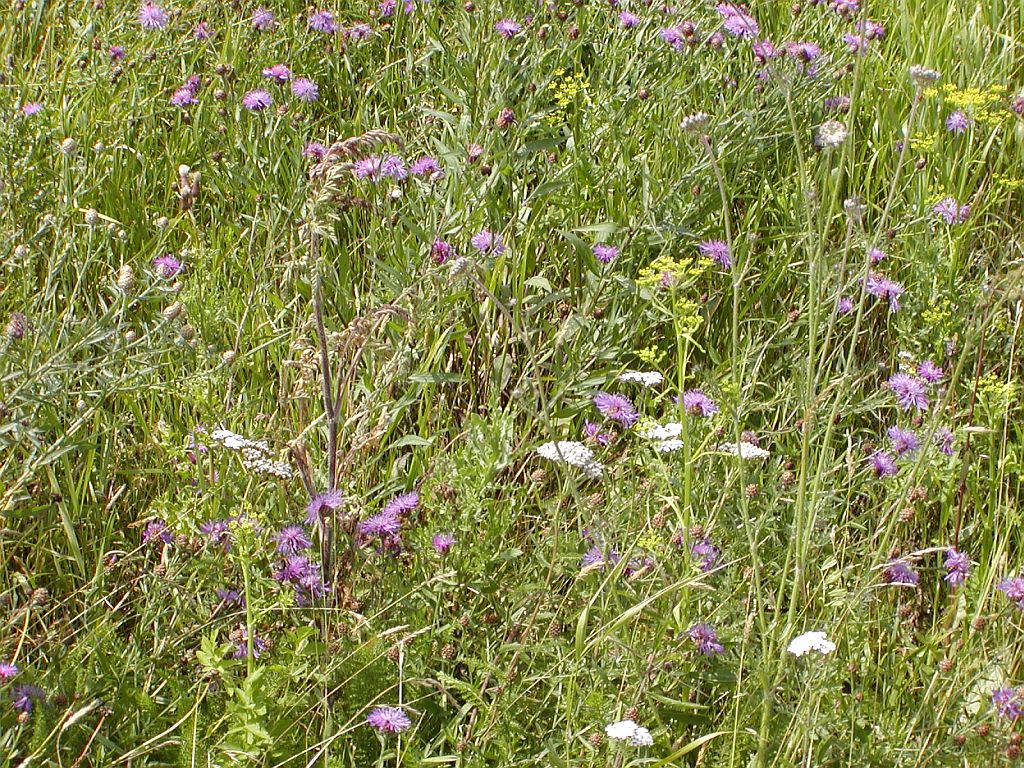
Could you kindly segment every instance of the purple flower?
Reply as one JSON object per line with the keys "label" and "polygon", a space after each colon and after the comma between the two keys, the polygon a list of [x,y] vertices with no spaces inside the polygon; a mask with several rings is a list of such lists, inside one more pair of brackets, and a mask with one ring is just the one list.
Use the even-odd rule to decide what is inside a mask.
{"label": "purple flower", "polygon": [[844,113],[848,112],[851,104],[850,97],[843,95],[839,95],[825,98],[823,103],[823,107],[826,112],[833,112]]}
{"label": "purple flower", "polygon": [[613,441],[613,434],[601,432],[600,424],[586,420],[584,424],[583,432],[586,439],[591,440],[602,446],[607,446]]}
{"label": "purple flower", "polygon": [[410,165],[409,170],[409,174],[416,176],[433,176],[436,174],[440,175],[444,173],[437,161],[432,157],[425,155],[419,158]]}
{"label": "purple flower", "polygon": [[933,438],[934,443],[938,446],[940,453],[951,456],[954,452],[954,435],[952,431],[945,427],[939,427],[935,432]]}
{"label": "purple flower", "polygon": [[431,543],[435,551],[443,555],[456,543],[456,539],[452,535],[444,533],[438,533],[433,536]]}
{"label": "purple flower", "polygon": [[881,451],[876,451],[869,456],[868,460],[876,474],[880,478],[896,475],[898,472],[898,467],[894,458],[888,453]]}
{"label": "purple flower", "polygon": [[1024,713],[1024,701],[1021,696],[1019,690],[1009,687],[992,690],[992,700],[998,714],[1012,721],[1018,720]]}
{"label": "purple flower", "polygon": [[485,229],[471,237],[471,243],[474,248],[483,253],[487,253],[495,255],[501,255],[507,249],[500,234]]}
{"label": "purple flower", "polygon": [[13,664],[0,662],[0,680],[7,680],[12,678],[18,674],[18,667]]}
{"label": "purple flower", "polygon": [[275,17],[272,11],[263,7],[259,7],[252,13],[252,27],[259,31],[267,31],[273,29],[275,25]]}
{"label": "purple flower", "polygon": [[318,161],[323,159],[326,155],[327,151],[327,147],[320,142],[310,141],[304,147],[302,153],[304,157],[310,158]]}
{"label": "purple flower", "polygon": [[821,54],[821,49],[817,44],[810,42],[788,42],[783,45],[784,52],[790,57],[802,62],[807,63],[815,61]]}
{"label": "purple flower", "polygon": [[143,532],[142,539],[143,543],[149,543],[155,540],[158,540],[165,544],[170,545],[173,541],[173,536],[171,532],[168,528],[166,522],[161,519],[156,519],[149,522]]}
{"label": "purple flower", "polygon": [[198,103],[194,90],[186,86],[176,90],[170,98],[170,103],[175,107],[184,108]]}
{"label": "purple flower", "polygon": [[849,314],[853,312],[854,308],[854,302],[848,297],[842,297],[838,300],[837,307],[837,311],[841,314]]}
{"label": "purple flower", "polygon": [[199,525],[200,532],[209,537],[212,543],[221,545],[226,550],[230,549],[231,539],[230,525],[235,519],[230,517],[225,519],[207,521]]}
{"label": "purple flower", "polygon": [[45,698],[45,693],[43,689],[37,686],[29,684],[21,684],[13,687],[10,694],[12,701],[12,706],[16,711],[27,714],[31,714],[37,701],[43,701]]}
{"label": "purple flower", "polygon": [[330,35],[336,33],[337,27],[332,13],[325,10],[318,10],[310,14],[308,18],[308,25],[310,29],[319,32]]}
{"label": "purple flower", "polygon": [[393,512],[386,512],[382,511],[358,523],[357,532],[364,539],[379,538],[387,541],[398,535],[401,528],[401,522],[397,514]]}
{"label": "purple flower", "polygon": [[294,80],[291,87],[293,95],[299,100],[307,103],[311,103],[317,101],[319,94],[319,89],[317,84],[308,78],[300,77]]}
{"label": "purple flower", "polygon": [[586,570],[590,568],[598,569],[599,568],[603,569],[606,564],[606,558],[600,547],[594,544],[583,556],[580,565],[581,570]]}
{"label": "purple flower", "polygon": [[682,51],[685,44],[685,36],[681,27],[677,26],[673,26],[663,28],[659,30],[659,35],[664,42],[677,51]]}
{"label": "purple flower", "polygon": [[386,18],[391,17],[395,12],[397,8],[397,0],[382,0],[378,5],[378,12],[381,18]]}
{"label": "purple flower", "polygon": [[934,204],[931,212],[947,224],[951,226],[965,221],[969,215],[970,209],[969,205],[960,206],[956,199],[952,197],[947,197]]}
{"label": "purple flower", "polygon": [[618,248],[612,245],[602,243],[594,244],[592,249],[596,259],[603,264],[609,264],[617,258],[620,252]]}
{"label": "purple flower", "polygon": [[723,18],[723,26],[730,35],[744,39],[750,39],[756,37],[759,33],[759,27],[756,21],[746,13],[733,4],[723,3],[716,6],[716,9]]}
{"label": "purple flower", "polygon": [[926,360],[917,365],[917,372],[920,378],[929,383],[937,383],[943,379],[943,369],[930,361]]}
{"label": "purple flower", "polygon": [[923,381],[917,377],[904,373],[896,373],[887,381],[887,386],[896,396],[899,406],[905,411],[915,407],[918,411],[928,409],[929,402]]}
{"label": "purple flower", "polygon": [[179,259],[170,253],[165,254],[155,257],[152,262],[153,269],[160,278],[167,279],[173,278],[181,272],[182,268],[182,264]]}
{"label": "purple flower", "polygon": [[892,561],[883,569],[882,578],[886,583],[912,586],[916,586],[919,581],[919,574],[903,562],[897,561]]}
{"label": "purple flower", "polygon": [[963,111],[958,109],[951,113],[947,118],[945,122],[945,126],[947,131],[957,135],[964,133],[970,127],[971,121]]}
{"label": "purple flower", "polygon": [[288,82],[291,78],[291,72],[288,66],[282,63],[266,67],[262,71],[262,77],[275,80],[279,85]]}
{"label": "purple flower", "polygon": [[1003,592],[1012,603],[1020,610],[1024,610],[1024,577],[1011,577],[1006,579],[998,585],[997,589]]}
{"label": "purple flower", "polygon": [[43,104],[36,102],[27,102],[21,108],[22,114],[26,116],[31,116],[37,114],[43,110]]}
{"label": "purple flower", "polygon": [[306,556],[295,554],[285,556],[284,561],[279,564],[277,570],[273,573],[273,578],[278,581],[290,583],[297,583],[310,574],[316,574],[319,570],[319,565],[310,561]]}
{"label": "purple flower", "polygon": [[393,515],[397,517],[405,517],[419,506],[419,492],[416,490],[397,495],[390,500],[382,509],[382,514]]}
{"label": "purple flower", "polygon": [[[248,634],[247,629],[243,627],[241,631],[241,639],[231,654],[234,659],[242,659],[248,657]],[[267,644],[264,640],[254,633],[252,646],[253,654],[253,658],[258,659],[267,650]]]}
{"label": "purple flower", "polygon": [[718,240],[702,241],[698,246],[698,250],[703,256],[711,259],[720,265],[723,269],[730,269],[732,265],[732,261],[729,247],[724,241]]}
{"label": "purple flower", "polygon": [[965,582],[969,574],[971,563],[968,555],[953,548],[947,551],[944,562],[947,573],[943,580],[948,582],[953,589]]}
{"label": "purple flower", "polygon": [[251,111],[261,111],[271,106],[273,102],[271,95],[266,91],[261,89],[257,89],[248,92],[243,96],[242,103],[245,108]]}
{"label": "purple flower", "polygon": [[126,52],[123,46],[117,45],[109,47],[108,54],[111,60],[116,61],[124,59]]}
{"label": "purple flower", "polygon": [[763,64],[772,59],[777,57],[782,53],[768,40],[761,40],[751,45],[756,63]]}
{"label": "purple flower", "polygon": [[625,28],[631,28],[640,24],[640,17],[633,13],[626,11],[621,11],[618,15],[619,23]]}
{"label": "purple flower", "polygon": [[296,555],[312,546],[312,542],[302,527],[297,525],[291,525],[284,528],[276,535],[277,545],[277,551],[283,555]]}
{"label": "purple flower", "polygon": [[708,417],[719,412],[719,408],[715,402],[700,389],[691,389],[683,393],[683,402],[684,410],[688,413],[704,417]]}
{"label": "purple flower", "polygon": [[399,707],[376,707],[367,715],[366,722],[380,733],[399,733],[409,728],[411,724],[409,717]]}
{"label": "purple flower", "polygon": [[887,430],[887,434],[897,455],[901,457],[914,452],[919,448],[919,441],[916,435],[913,431],[904,429],[894,425]]}
{"label": "purple flower", "polygon": [[357,179],[369,179],[375,181],[381,177],[381,169],[382,159],[378,154],[358,159],[354,165],[353,173]]}
{"label": "purple flower", "polygon": [[317,521],[322,515],[324,510],[336,511],[344,504],[344,497],[340,490],[327,490],[313,497],[306,508],[306,524],[311,525]]}
{"label": "purple flower", "polygon": [[691,555],[698,563],[699,569],[703,572],[709,572],[714,569],[720,554],[719,548],[714,545],[709,538],[705,537],[694,542],[691,547]]}
{"label": "purple flower", "polygon": [[245,607],[245,601],[244,597],[238,590],[230,588],[217,588],[216,593],[219,600],[225,605],[232,605],[240,607]]}
{"label": "purple flower", "polygon": [[501,19],[495,25],[495,31],[502,37],[506,39],[510,39],[521,32],[522,26],[514,20],[506,19]]}
{"label": "purple flower", "polygon": [[599,391],[593,398],[594,405],[603,416],[617,422],[628,429],[639,419],[639,414],[629,399],[623,396]]}
{"label": "purple flower", "polygon": [[454,248],[446,241],[440,238],[435,238],[431,246],[431,257],[434,262],[439,265],[444,264],[456,255]]}
{"label": "purple flower", "polygon": [[362,40],[367,39],[373,35],[372,29],[368,24],[362,23],[357,23],[347,30],[346,33],[347,37],[356,40]]}
{"label": "purple flower", "polygon": [[872,247],[868,252],[868,254],[871,265],[876,265],[888,257],[888,254],[884,251],[876,247]]}
{"label": "purple flower", "polygon": [[690,628],[687,633],[689,637],[696,644],[698,652],[707,656],[711,656],[724,653],[724,647],[718,641],[718,637],[714,628],[709,623],[697,623]]}
{"label": "purple flower", "polygon": [[889,300],[890,312],[897,312],[900,308],[899,299],[905,290],[903,286],[893,281],[878,273],[873,272],[869,272],[865,284],[865,290],[876,298]]}
{"label": "purple flower", "polygon": [[168,24],[168,17],[165,11],[155,3],[151,2],[145,2],[140,7],[138,13],[138,19],[141,26],[147,30],[154,30],[163,29]]}
{"label": "purple flower", "polygon": [[198,24],[193,30],[193,38],[200,41],[204,41],[212,38],[214,33],[211,29],[208,22],[204,21]]}
{"label": "purple flower", "polygon": [[407,178],[408,172],[404,162],[401,157],[392,154],[383,158],[380,165],[380,171],[384,176],[388,176],[398,181],[401,181]]}

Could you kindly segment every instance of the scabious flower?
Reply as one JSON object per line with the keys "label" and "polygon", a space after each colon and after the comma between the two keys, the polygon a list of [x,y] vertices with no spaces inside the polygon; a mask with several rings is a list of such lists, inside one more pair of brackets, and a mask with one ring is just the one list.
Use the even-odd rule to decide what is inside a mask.
{"label": "scabious flower", "polygon": [[266,90],[256,89],[248,92],[243,96],[242,103],[245,108],[251,111],[261,111],[271,106],[273,102],[271,95]]}
{"label": "scabious flower", "polygon": [[245,607],[245,598],[238,590],[231,588],[218,588],[215,593],[220,601],[225,605],[231,605],[241,607]]}
{"label": "scabious flower", "polygon": [[501,255],[507,249],[500,234],[485,229],[471,237],[471,243],[474,248],[483,253],[497,255]]}
{"label": "scabious flower", "polygon": [[311,13],[308,18],[308,25],[311,30],[330,35],[336,33],[337,27],[332,13],[325,10],[318,10]]}
{"label": "scabious flower", "polygon": [[7,680],[12,678],[18,674],[18,667],[13,664],[0,662],[0,680]]}
{"label": "scabious flower", "polygon": [[620,560],[619,556],[613,549],[606,553],[598,545],[593,545],[583,556],[580,563],[580,570],[586,572],[597,570],[602,570],[609,566],[613,567]]}
{"label": "scabious flower", "polygon": [[901,428],[895,424],[887,429],[887,434],[891,442],[893,449],[898,456],[902,457],[917,450],[919,446],[919,441],[916,435],[913,431]]}
{"label": "scabious flower", "polygon": [[825,632],[819,631],[810,631],[794,638],[789,644],[787,649],[789,653],[795,656],[800,657],[812,651],[816,651],[823,655],[826,655],[835,651],[837,646],[828,638]]}
{"label": "scabious flower", "polygon": [[943,578],[952,588],[956,588],[965,582],[969,574],[971,564],[969,556],[965,553],[961,552],[954,548],[950,548],[946,553],[944,563],[947,573]]}
{"label": "scabious flower", "polygon": [[954,435],[952,431],[945,427],[940,427],[934,432],[933,440],[941,453],[951,456],[954,452]]}
{"label": "scabious flower", "polygon": [[168,15],[160,6],[153,2],[145,2],[140,7],[138,13],[138,19],[141,26],[147,30],[159,30],[165,28],[168,22]]}
{"label": "scabious flower", "polygon": [[914,408],[920,411],[928,408],[929,402],[924,383],[921,379],[906,373],[896,373],[887,381],[887,386],[896,396],[899,406],[905,411]]}
{"label": "scabious flower", "polygon": [[621,11],[618,15],[619,22],[623,28],[631,28],[640,24],[640,17],[633,13],[626,11]]}
{"label": "scabious flower", "polygon": [[297,525],[290,525],[280,530],[276,537],[277,543],[277,551],[283,555],[296,555],[312,546],[312,542],[302,527]]}
{"label": "scabious flower", "polygon": [[357,23],[346,30],[346,36],[351,39],[356,40],[365,40],[372,36],[373,32],[372,28],[367,23]]}
{"label": "scabious flower", "polygon": [[724,269],[730,269],[732,265],[732,260],[730,250],[728,246],[724,241],[718,240],[710,240],[698,243],[698,250],[702,256],[709,258],[718,264]]}
{"label": "scabious flower", "polygon": [[434,157],[423,155],[411,164],[409,168],[409,174],[415,176],[428,176],[443,175],[443,171]]}
{"label": "scabious flower", "polygon": [[36,703],[45,700],[45,691],[41,688],[37,686],[29,684],[21,684],[13,687],[10,694],[13,708],[17,711],[26,714],[31,714]]}
{"label": "scabious flower", "polygon": [[1004,593],[1011,602],[1019,609],[1024,611],[1024,577],[1009,577],[999,584],[997,588]]}
{"label": "scabious flower", "polygon": [[617,422],[624,427],[628,428],[638,421],[639,415],[629,399],[623,396],[599,391],[593,398],[594,405],[601,414],[607,418]]}
{"label": "scabious flower", "polygon": [[697,561],[698,566],[701,571],[706,573],[712,571],[717,563],[720,553],[720,549],[712,543],[710,539],[706,537],[698,540],[692,544],[690,549],[692,558]]}
{"label": "scabious flower", "polygon": [[154,541],[158,541],[170,545],[173,541],[173,536],[166,523],[161,519],[150,520],[143,532],[142,539],[143,543],[149,543]]}
{"label": "scabious flower", "polygon": [[876,265],[888,257],[888,254],[883,250],[876,247],[869,248],[868,254],[869,260],[872,266]]}
{"label": "scabious flower", "polygon": [[614,437],[612,434],[602,432],[599,424],[588,420],[584,422],[583,432],[586,439],[591,440],[602,446],[606,446],[610,444]]}
{"label": "scabious flower", "polygon": [[253,28],[259,31],[267,31],[273,29],[276,23],[274,13],[268,9],[263,7],[259,7],[253,12],[251,21]]}
{"label": "scabious flower", "polygon": [[1024,713],[1024,699],[1019,690],[1009,687],[992,690],[992,700],[998,714],[1012,721],[1018,720]]}
{"label": "scabious flower", "polygon": [[969,215],[970,211],[970,205],[965,205],[961,206],[955,198],[951,197],[946,197],[934,204],[932,208],[932,213],[947,224],[951,226],[965,221]]}
{"label": "scabious flower", "polygon": [[305,157],[320,161],[325,157],[327,152],[327,147],[320,142],[315,141],[311,141],[306,143],[301,154]]}
{"label": "scabious flower", "polygon": [[615,246],[603,243],[598,243],[593,246],[592,250],[596,259],[603,264],[609,264],[619,256],[620,250]]}
{"label": "scabious flower", "polygon": [[435,551],[442,555],[446,554],[451,547],[455,545],[456,540],[452,535],[445,533],[438,533],[433,536],[431,543]]}
{"label": "scabious flower", "polygon": [[291,89],[294,96],[299,100],[307,103],[311,103],[317,101],[319,94],[319,89],[317,84],[308,78],[300,77],[295,79],[292,83]]}
{"label": "scabious flower", "polygon": [[495,25],[495,31],[502,37],[506,39],[510,39],[521,32],[522,26],[514,20],[506,19],[501,19]]}
{"label": "scabious flower", "polygon": [[327,490],[313,497],[306,508],[306,524],[311,525],[318,520],[323,514],[324,510],[335,511],[341,507],[344,502],[344,497],[340,490]]}
{"label": "scabious flower", "polygon": [[943,376],[943,372],[942,368],[930,361],[926,360],[917,365],[917,370],[918,376],[925,381],[929,383],[936,383],[942,380]]}
{"label": "scabious flower", "polygon": [[912,586],[916,586],[919,581],[919,574],[903,562],[897,561],[891,561],[883,570],[882,575],[883,579],[886,583]]}
{"label": "scabious flower", "polygon": [[287,82],[291,79],[291,72],[288,66],[282,63],[266,67],[262,71],[263,78],[271,79],[280,84]]}
{"label": "scabious flower", "polygon": [[724,653],[724,646],[719,643],[717,633],[713,627],[707,623],[697,623],[690,628],[687,633],[689,637],[696,644],[698,652],[703,655],[710,656],[716,655]]}
{"label": "scabious flower", "polygon": [[691,389],[683,393],[683,405],[686,412],[692,414],[707,417],[719,412],[719,408],[715,402],[700,389]]}
{"label": "scabious flower", "polygon": [[868,460],[877,477],[882,478],[888,476],[892,476],[898,474],[898,467],[894,458],[889,454],[883,451],[876,451],[869,456]]}
{"label": "scabious flower", "polygon": [[398,707],[385,707],[375,707],[368,715],[366,720],[369,725],[379,732],[384,733],[399,733],[409,728],[411,724],[409,717]]}

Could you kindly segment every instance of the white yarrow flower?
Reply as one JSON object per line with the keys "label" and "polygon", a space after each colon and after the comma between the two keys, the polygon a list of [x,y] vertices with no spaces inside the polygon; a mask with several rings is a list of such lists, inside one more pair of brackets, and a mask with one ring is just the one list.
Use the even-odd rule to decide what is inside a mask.
{"label": "white yarrow flower", "polygon": [[678,439],[669,439],[660,441],[655,444],[655,450],[661,453],[670,453],[682,449],[683,445],[683,441]]}
{"label": "white yarrow flower", "polygon": [[653,387],[662,383],[663,377],[661,373],[654,371],[634,371],[630,370],[619,375],[618,380],[625,382],[632,382],[639,383],[647,387]]}
{"label": "white yarrow flower", "polygon": [[614,741],[627,741],[633,746],[649,746],[653,744],[653,738],[648,729],[638,725],[633,720],[624,720],[612,723],[605,726],[605,732],[608,738]]}
{"label": "white yarrow flower", "polygon": [[637,429],[638,434],[644,439],[660,441],[674,440],[680,437],[682,430],[682,425],[678,422],[669,422],[663,425],[654,422],[643,424]]}
{"label": "white yarrow flower", "polygon": [[794,638],[788,646],[788,652],[798,657],[802,656],[812,651],[817,651],[823,655],[826,655],[835,651],[836,647],[835,643],[829,640],[825,632],[819,631],[810,631]]}
{"label": "white yarrow flower", "polygon": [[741,441],[738,445],[735,443],[724,443],[718,446],[718,450],[722,452],[737,456],[744,460],[759,459],[764,459],[769,457],[770,453],[766,450],[745,441]]}
{"label": "white yarrow flower", "polygon": [[536,453],[543,458],[559,463],[565,463],[582,469],[588,478],[595,479],[600,478],[603,473],[603,467],[595,457],[591,449],[582,443],[574,441],[556,441],[543,444],[536,449]]}
{"label": "white yarrow flower", "polygon": [[633,734],[629,739],[629,743],[633,746],[641,747],[642,746],[650,746],[654,743],[653,738],[648,729],[641,726],[637,726]]}

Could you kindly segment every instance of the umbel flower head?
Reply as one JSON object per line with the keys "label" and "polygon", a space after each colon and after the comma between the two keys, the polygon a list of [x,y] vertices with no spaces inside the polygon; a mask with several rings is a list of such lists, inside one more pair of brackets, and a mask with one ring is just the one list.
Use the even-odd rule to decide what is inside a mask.
{"label": "umbel flower head", "polygon": [[815,145],[823,149],[827,149],[840,146],[846,139],[849,133],[847,127],[843,122],[835,120],[829,120],[819,126],[816,133],[815,140]]}
{"label": "umbel flower head", "polygon": [[812,651],[816,651],[822,655],[826,655],[835,651],[836,647],[835,643],[829,640],[825,632],[819,631],[810,631],[794,638],[790,643],[787,649],[790,654],[799,657],[804,655]]}
{"label": "umbel flower head", "polygon": [[638,725],[632,720],[628,719],[611,723],[605,726],[605,734],[613,741],[624,741],[633,746],[652,746],[653,738],[648,729]]}
{"label": "umbel flower head", "polygon": [[701,112],[686,116],[682,119],[680,126],[684,132],[696,134],[700,134],[704,133],[710,121],[710,117],[707,113]]}
{"label": "umbel flower head", "polygon": [[582,443],[574,441],[557,441],[543,444],[535,450],[538,455],[551,461],[568,464],[582,469],[588,478],[595,479],[600,478],[603,473],[603,467],[596,459],[591,449]]}

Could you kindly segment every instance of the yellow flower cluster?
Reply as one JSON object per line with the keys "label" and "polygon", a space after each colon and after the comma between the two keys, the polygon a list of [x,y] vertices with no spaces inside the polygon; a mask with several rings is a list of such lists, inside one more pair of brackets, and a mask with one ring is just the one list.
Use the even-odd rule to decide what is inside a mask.
{"label": "yellow flower cluster", "polygon": [[557,108],[545,117],[545,121],[551,124],[557,124],[566,121],[566,108],[577,101],[581,94],[583,103],[589,103],[587,92],[590,86],[589,79],[581,73],[577,74],[571,74],[566,70],[562,77],[554,80],[548,85],[548,89]]}
{"label": "yellow flower cluster", "polygon": [[976,88],[959,89],[954,83],[946,83],[941,89],[945,104],[963,111],[970,115],[978,125],[997,125],[1003,120],[1007,113],[1005,105],[1006,93],[1006,86],[996,83],[984,89]]}
{"label": "yellow flower cluster", "polygon": [[938,135],[934,133],[931,134],[920,132],[915,134],[911,137],[910,144],[911,149],[918,152],[929,152],[934,148]]}
{"label": "yellow flower cluster", "polygon": [[1011,191],[1021,189],[1024,185],[1024,179],[1011,176],[1007,174],[1003,174],[997,173],[992,177],[997,185]]}
{"label": "yellow flower cluster", "polygon": [[702,274],[712,262],[706,258],[701,258],[689,263],[669,256],[660,256],[640,271],[637,281],[641,286],[653,286],[665,280],[669,282],[677,282],[686,278],[695,278]]}
{"label": "yellow flower cluster", "polygon": [[652,368],[657,368],[665,356],[665,352],[652,346],[635,351],[637,358]]}

